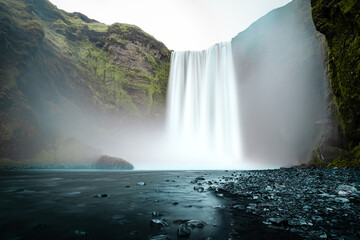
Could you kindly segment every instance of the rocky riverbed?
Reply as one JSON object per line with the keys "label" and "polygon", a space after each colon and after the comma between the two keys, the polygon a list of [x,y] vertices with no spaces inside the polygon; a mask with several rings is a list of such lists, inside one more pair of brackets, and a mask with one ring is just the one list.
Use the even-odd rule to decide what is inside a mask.
{"label": "rocky riverbed", "polygon": [[[259,233],[252,233],[249,229],[257,231],[258,226],[251,226],[251,222],[256,223],[260,220],[262,225],[266,226],[270,229],[282,230],[297,234],[300,238],[313,239],[360,239],[360,171],[349,169],[326,169],[295,168],[288,169],[253,171],[228,171],[219,180],[211,182],[209,189],[215,191],[217,196],[225,199],[225,212],[229,215],[232,228],[230,236],[235,239],[252,239],[258,237],[266,239],[270,238],[266,230],[260,237]],[[197,187],[210,184],[201,177],[194,181]],[[248,220],[247,226],[243,226],[244,218]]]}
{"label": "rocky riverbed", "polygon": [[360,205],[360,175],[358,170],[336,169],[281,169],[277,170],[247,171],[73,171],[0,171],[0,239],[151,239],[155,240],[168,239],[348,239],[359,239]]}

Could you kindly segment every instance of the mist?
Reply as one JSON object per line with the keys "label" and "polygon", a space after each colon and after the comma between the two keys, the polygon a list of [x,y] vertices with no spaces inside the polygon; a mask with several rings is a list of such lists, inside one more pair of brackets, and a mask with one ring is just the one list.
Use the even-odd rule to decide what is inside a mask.
{"label": "mist", "polygon": [[[183,72],[189,76],[207,76],[190,88],[188,93],[178,91],[179,105],[188,104],[187,108],[178,107],[178,119],[169,117],[171,111],[168,91],[168,101],[162,105],[159,99],[156,114],[148,114],[149,109],[143,96],[146,92],[139,88],[124,88],[134,101],[140,114],[136,114],[118,109],[109,112],[95,107],[86,101],[97,98],[88,97],[88,91],[72,78],[77,75],[69,71],[51,72],[50,79],[56,79],[56,85],[45,84],[49,76],[34,62],[30,63],[25,76],[32,84],[24,85],[21,90],[27,95],[37,121],[36,125],[44,136],[45,142],[39,140],[39,145],[44,144],[44,150],[32,158],[46,164],[80,164],[93,163],[102,155],[122,158],[133,164],[137,170],[156,169],[260,169],[295,165],[309,160],[322,131],[321,121],[325,113],[325,99],[328,93],[319,42],[321,37],[315,30],[311,15],[310,3],[306,1],[295,1],[283,7],[272,11],[218,49],[214,46],[205,51],[187,52],[193,59],[186,58],[182,64],[171,63],[171,71]],[[104,84],[109,84],[113,79],[105,76],[105,71],[99,75],[104,78]],[[225,45],[229,47],[226,55],[216,55]],[[75,83],[65,82],[59,79],[62,73]],[[206,89],[210,84],[202,82],[206,78],[218,83]],[[203,63],[194,59],[201,59],[206,51],[210,54]],[[190,86],[190,79],[195,77],[186,77],[181,84]],[[169,133],[169,118],[172,131],[176,130],[178,135]],[[220,85],[232,78],[233,83],[226,85]],[[223,89],[221,93],[214,94],[216,89]],[[216,66],[222,66],[223,70],[216,70]],[[220,76],[216,81],[212,76]],[[128,54],[135,54],[129,50]],[[32,86],[39,86],[39,90]],[[136,42],[129,43],[135,46]]]}
{"label": "mist", "polygon": [[325,82],[326,78],[322,63],[322,59],[318,41],[321,36],[316,33],[311,16],[310,2],[305,1],[294,1],[286,7],[271,12],[264,18],[255,23],[233,39],[234,58],[237,74],[242,132],[244,157],[250,161],[278,164],[288,166],[300,164],[309,160],[316,143],[320,136],[322,126],[316,123],[322,120],[325,113],[324,106],[327,90]]}
{"label": "mist", "polygon": [[[133,139],[134,143],[123,149],[122,153],[126,153],[129,159],[136,158],[140,168],[181,169],[251,169],[274,168],[282,166],[293,166],[309,161],[316,144],[321,136],[323,126],[318,123],[323,120],[325,113],[325,101],[328,91],[319,43],[321,36],[316,32],[311,18],[310,3],[306,2],[294,1],[287,6],[273,11],[241,33],[232,40],[232,47],[235,73],[236,77],[239,118],[239,124],[241,143],[238,147],[242,154],[235,157],[230,154],[216,154],[211,147],[204,150],[194,143],[186,145],[179,140],[170,142],[163,127],[153,128],[141,132],[140,136]],[[192,128],[193,135],[189,136],[186,141],[192,142],[199,138]],[[180,131],[184,132],[181,123],[177,123]],[[233,131],[237,130],[232,126]],[[139,149],[138,144],[142,145]]]}

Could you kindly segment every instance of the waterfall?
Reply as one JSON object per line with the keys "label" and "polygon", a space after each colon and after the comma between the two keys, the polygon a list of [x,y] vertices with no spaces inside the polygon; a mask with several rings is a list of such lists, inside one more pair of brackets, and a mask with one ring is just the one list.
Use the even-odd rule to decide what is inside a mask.
{"label": "waterfall", "polygon": [[205,51],[195,51],[173,52],[171,56],[171,66],[169,80],[167,106],[167,132],[171,142],[181,151],[191,154],[200,154],[216,157],[223,161],[226,157],[238,162],[241,156],[240,125],[238,113],[239,111],[238,107],[237,88],[235,77],[231,45],[230,42],[216,44]]}

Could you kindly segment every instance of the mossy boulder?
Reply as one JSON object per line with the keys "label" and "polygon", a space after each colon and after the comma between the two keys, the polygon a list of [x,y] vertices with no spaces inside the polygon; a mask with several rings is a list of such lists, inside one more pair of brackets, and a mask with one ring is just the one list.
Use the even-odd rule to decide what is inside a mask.
{"label": "mossy boulder", "polygon": [[96,169],[107,169],[112,170],[110,169],[117,170],[131,170],[135,167],[132,164],[125,160],[121,158],[112,157],[104,155],[103,155],[96,161],[95,166]]}

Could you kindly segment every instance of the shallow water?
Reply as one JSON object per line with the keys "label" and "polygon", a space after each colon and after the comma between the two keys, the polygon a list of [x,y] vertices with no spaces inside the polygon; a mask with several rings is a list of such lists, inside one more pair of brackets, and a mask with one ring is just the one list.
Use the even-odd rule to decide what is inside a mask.
{"label": "shallow water", "polygon": [[[177,225],[174,220],[194,219],[203,221],[207,223],[206,227],[191,229],[190,239],[203,239],[210,237],[217,239],[227,239],[229,231],[227,220],[222,213],[223,209],[216,207],[222,204],[222,200],[210,191],[200,192],[194,190],[194,185],[189,183],[196,177],[203,176],[208,180],[219,178],[225,172],[221,171],[101,171],[34,171],[10,172],[0,172],[0,239],[7,239],[144,239],[161,234],[167,235],[171,239],[177,239]],[[150,224],[151,218],[162,218],[169,226],[160,228]],[[162,215],[158,217],[152,217],[152,211],[157,211]],[[107,197],[95,197],[99,194],[107,194]],[[143,186],[138,185],[137,182],[145,182]]]}

